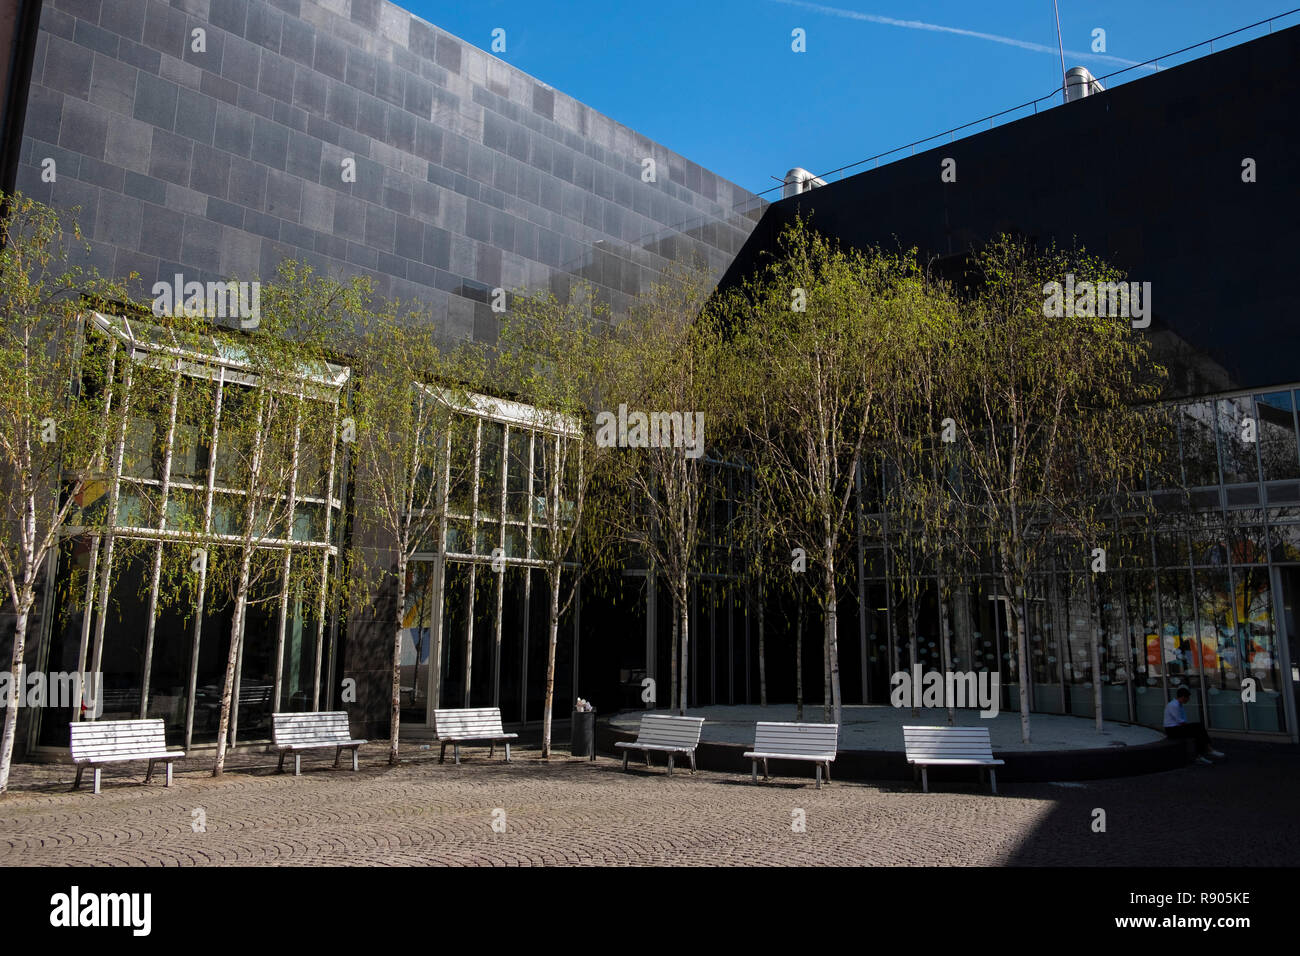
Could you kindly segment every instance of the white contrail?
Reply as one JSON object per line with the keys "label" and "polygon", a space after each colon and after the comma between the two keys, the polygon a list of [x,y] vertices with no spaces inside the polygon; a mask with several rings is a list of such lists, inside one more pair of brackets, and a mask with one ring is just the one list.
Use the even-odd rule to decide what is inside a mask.
{"label": "white contrail", "polygon": [[[904,20],[813,3],[802,0],[772,0],[778,3],[802,8],[826,15],[910,29],[946,33],[985,40],[1036,52],[1048,53],[1056,57],[1060,51],[1047,45],[989,33],[911,20]],[[1105,54],[1067,50],[1065,54],[1077,59],[1091,59],[1111,62],[1125,66],[1139,66],[1140,62]],[[1154,66],[1147,65],[1146,69],[1155,70]]]}

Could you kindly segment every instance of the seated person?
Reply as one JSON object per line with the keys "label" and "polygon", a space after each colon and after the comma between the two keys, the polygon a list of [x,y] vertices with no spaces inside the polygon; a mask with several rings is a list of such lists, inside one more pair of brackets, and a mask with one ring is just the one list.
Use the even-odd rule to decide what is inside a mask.
{"label": "seated person", "polygon": [[1212,748],[1208,736],[1206,729],[1202,723],[1188,723],[1185,711],[1185,704],[1190,698],[1190,691],[1185,687],[1179,687],[1174,698],[1165,707],[1163,723],[1166,736],[1173,739],[1193,739],[1196,743],[1199,763],[1207,764],[1211,762],[1207,757],[1224,757],[1223,753]]}

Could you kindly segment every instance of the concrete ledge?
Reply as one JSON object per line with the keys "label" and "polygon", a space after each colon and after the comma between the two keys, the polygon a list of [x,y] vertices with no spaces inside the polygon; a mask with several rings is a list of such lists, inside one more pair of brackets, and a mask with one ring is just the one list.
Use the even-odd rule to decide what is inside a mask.
{"label": "concrete ledge", "polygon": [[[994,752],[1006,765],[996,768],[999,782],[1030,782],[1073,781],[1142,775],[1185,767],[1192,755],[1190,742],[1165,739],[1147,744],[1061,751]],[[832,779],[863,781],[912,781],[912,770],[901,748],[896,751],[866,750],[840,750],[832,766]],[[749,775],[752,763],[742,757],[751,745],[702,741],[696,751],[698,769]],[[621,758],[622,751],[613,746],[615,742],[636,740],[636,733],[613,728],[608,717],[597,721],[596,743],[599,753]],[[964,782],[979,783],[978,768],[929,768],[931,782]],[[814,778],[814,767],[804,762],[772,761],[769,767],[775,777]],[[652,767],[663,768],[667,763],[661,756],[652,758]],[[633,764],[641,758],[635,751],[630,759]]]}

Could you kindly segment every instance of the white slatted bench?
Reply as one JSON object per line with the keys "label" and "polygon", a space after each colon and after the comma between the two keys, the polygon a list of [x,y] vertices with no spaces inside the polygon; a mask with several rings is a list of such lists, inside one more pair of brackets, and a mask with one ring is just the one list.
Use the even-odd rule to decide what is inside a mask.
{"label": "white slatted bench", "polygon": [[439,763],[444,762],[447,745],[453,745],[454,763],[460,764],[460,743],[486,741],[490,743],[490,756],[494,755],[496,742],[503,742],[505,749],[505,762],[510,763],[510,741],[517,738],[517,733],[504,733],[499,707],[483,708],[435,709],[435,733],[441,745]]}
{"label": "white slatted bench", "polygon": [[756,784],[758,763],[762,760],[765,780],[769,780],[768,763],[769,759],[780,759],[813,762],[816,766],[817,789],[821,789],[823,768],[827,782],[830,782],[830,764],[835,759],[838,743],[838,725],[779,722],[757,722],[754,749],[742,756],[753,761],[752,778]]}
{"label": "white slatted bench", "polygon": [[84,769],[89,765],[93,770],[94,794],[101,793],[101,770],[103,764],[144,760],[149,762],[144,783],[150,783],[155,762],[164,762],[166,767],[166,787],[172,784],[172,762],[186,757],[183,751],[170,751],[166,748],[164,722],[161,718],[106,721],[82,721],[70,723],[70,750],[72,761],[77,767],[73,790],[79,788]]}
{"label": "white slatted bench", "polygon": [[346,712],[273,713],[273,746],[281,752],[277,772],[283,772],[284,758],[291,752],[294,757],[294,776],[301,775],[301,752],[305,750],[336,748],[334,767],[338,767],[343,749],[351,749],[354,772],[358,770],[358,748],[367,741],[352,738]]}
{"label": "white slatted bench", "polygon": [[980,768],[981,782],[986,769],[990,779],[991,793],[996,794],[996,772],[993,767],[1005,764],[1003,760],[994,758],[988,729],[982,727],[918,726],[903,726],[906,756],[915,776],[916,768],[920,768],[923,792],[928,792],[927,766],[976,766]]}
{"label": "white slatted bench", "polygon": [[657,714],[644,714],[641,718],[637,739],[631,742],[622,741],[614,743],[616,747],[623,750],[623,770],[627,770],[630,751],[641,750],[644,755],[646,766],[650,767],[650,751],[666,752],[668,775],[672,775],[675,754],[686,754],[690,761],[692,774],[696,772],[695,752],[701,736],[704,718]]}

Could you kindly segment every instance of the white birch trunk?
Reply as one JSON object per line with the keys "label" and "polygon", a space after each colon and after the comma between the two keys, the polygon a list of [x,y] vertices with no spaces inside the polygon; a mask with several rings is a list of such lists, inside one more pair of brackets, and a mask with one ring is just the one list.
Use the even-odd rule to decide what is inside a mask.
{"label": "white birch trunk", "polygon": [[827,601],[825,615],[825,640],[827,648],[830,700],[834,723],[842,725],[842,706],[838,652],[837,617],[837,591],[833,550],[833,545],[828,541],[826,545],[825,589]]}
{"label": "white birch trunk", "polygon": [[558,642],[559,614],[560,573],[557,569],[550,584],[550,604],[548,654],[546,677],[543,722],[542,759],[549,759],[551,749],[556,657]]}
{"label": "white birch trunk", "polygon": [[227,735],[231,724],[232,698],[246,612],[252,559],[251,550],[245,549],[241,561],[240,574],[230,635],[230,642],[223,688],[217,744],[216,759],[212,776],[222,776],[227,748]]}
{"label": "white birch trunk", "polygon": [[[404,552],[398,562],[396,606],[392,650],[392,667],[390,691],[390,718],[391,724],[389,765],[394,766],[399,764],[400,699],[401,695],[400,664],[402,645],[402,620],[406,590],[406,571],[407,563]],[[418,653],[416,670],[418,674]]]}
{"label": "white birch trunk", "polygon": [[802,722],[804,706],[802,649],[804,624],[804,610],[802,600],[798,605],[796,635],[796,722]]}
{"label": "white birch trunk", "polygon": [[[24,660],[26,636],[30,612],[30,603],[26,602],[20,609],[15,624],[14,640],[10,668],[11,686],[14,694],[22,694],[25,687]],[[2,741],[0,741],[0,793],[4,793],[7,789],[16,737],[16,727],[19,710],[16,698],[11,701],[6,709]],[[25,584],[24,591],[29,590]]]}
{"label": "white birch trunk", "polygon": [[680,620],[681,646],[682,657],[680,671],[680,690],[678,699],[679,707],[678,714],[685,715],[689,702],[688,683],[689,659],[689,586],[687,576],[683,571],[679,585],[679,607],[678,612]]}

